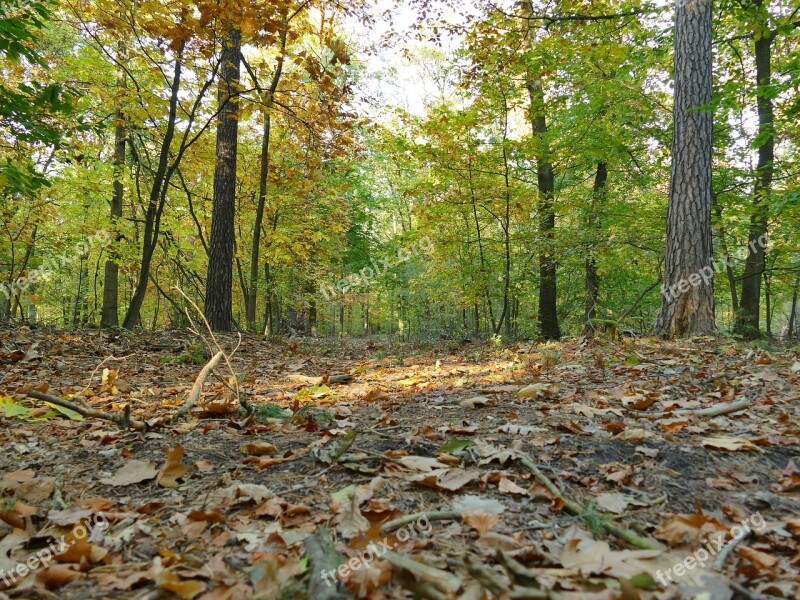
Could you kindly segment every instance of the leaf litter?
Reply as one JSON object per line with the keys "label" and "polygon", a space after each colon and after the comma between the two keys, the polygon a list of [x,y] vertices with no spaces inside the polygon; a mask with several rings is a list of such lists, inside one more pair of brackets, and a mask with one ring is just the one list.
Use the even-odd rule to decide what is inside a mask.
{"label": "leaf litter", "polygon": [[[192,388],[200,365],[176,359],[197,347],[197,339],[184,331],[137,337],[97,332],[60,333],[20,329],[0,332],[0,436],[5,451],[0,459],[0,576],[0,597],[121,598],[169,597],[212,600],[228,598],[730,598],[797,597],[800,592],[800,454],[798,421],[800,356],[797,349],[764,350],[710,337],[681,342],[584,340],[541,346],[521,343],[504,349],[478,343],[428,345],[362,341],[248,339],[233,361],[249,415],[231,397],[229,375],[219,368],[204,386],[201,400],[180,419],[173,419]],[[127,415],[147,425],[138,432],[29,398],[32,389],[102,412]],[[24,575],[13,570],[63,535],[70,548]],[[109,527],[79,538],[100,517]],[[745,532],[740,525],[757,515],[760,526]]]}

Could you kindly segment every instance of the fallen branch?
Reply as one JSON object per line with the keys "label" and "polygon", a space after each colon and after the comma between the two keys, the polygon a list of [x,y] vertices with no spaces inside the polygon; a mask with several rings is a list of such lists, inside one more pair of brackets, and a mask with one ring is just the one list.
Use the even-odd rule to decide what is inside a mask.
{"label": "fallen branch", "polygon": [[[556,485],[545,475],[541,471],[530,459],[524,456],[518,456],[518,460],[535,476],[537,480],[541,483],[557,498],[563,502],[567,511],[576,516],[585,517],[589,515],[589,511],[579,504],[565,497]],[[623,540],[632,546],[647,550],[661,550],[662,548],[655,543],[640,536],[629,530],[623,529],[603,518],[592,515],[605,530]]]}
{"label": "fallen branch", "polygon": [[[344,558],[336,550],[327,528],[320,527],[315,534],[306,538],[303,543],[310,563],[310,578],[307,597],[322,600],[346,600],[354,597],[342,585],[336,573],[338,567],[344,563]],[[332,575],[333,582],[328,581]]]}
{"label": "fallen branch", "polygon": [[172,421],[176,421],[188,413],[197,403],[202,393],[203,387],[208,377],[214,368],[224,356],[224,352],[220,351],[212,357],[200,372],[195,381],[183,405],[173,418]]}
{"label": "fallen branch", "polygon": [[387,551],[381,556],[395,567],[410,572],[420,583],[427,583],[433,586],[438,590],[447,594],[455,594],[462,586],[461,580],[456,576],[448,572],[429,565],[418,562],[410,558],[391,551]]}
{"label": "fallen branch", "polygon": [[130,418],[130,409],[126,405],[126,409],[123,415],[103,412],[87,406],[83,406],[48,394],[36,391],[29,391],[27,396],[46,402],[48,402],[71,410],[87,418],[95,418],[113,422],[123,429],[131,428],[138,431],[146,431],[147,425],[143,422]]}
{"label": "fallen branch", "polygon": [[387,534],[408,524],[418,520],[424,517],[430,522],[444,520],[451,520],[460,521],[463,517],[462,513],[453,511],[433,511],[429,512],[421,512],[408,515],[386,522],[381,526],[380,531],[383,534]]}
{"label": "fallen branch", "polygon": [[652,419],[657,419],[669,416],[684,416],[691,415],[705,417],[713,417],[732,413],[740,411],[750,407],[752,403],[748,398],[730,403],[720,404],[701,409],[679,409],[674,411],[641,413],[639,416]]}

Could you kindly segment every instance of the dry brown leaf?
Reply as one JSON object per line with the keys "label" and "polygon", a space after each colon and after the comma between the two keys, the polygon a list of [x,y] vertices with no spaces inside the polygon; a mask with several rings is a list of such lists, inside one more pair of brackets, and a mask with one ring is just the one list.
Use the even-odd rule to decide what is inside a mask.
{"label": "dry brown leaf", "polygon": [[81,573],[73,569],[66,565],[58,564],[51,564],[45,568],[39,570],[36,574],[36,580],[44,585],[49,589],[62,587],[81,577]]}
{"label": "dry brown leaf", "polygon": [[261,441],[255,441],[253,442],[248,442],[241,447],[242,452],[246,454],[259,456],[277,454],[279,449],[274,445],[270,443]]}
{"label": "dry brown leaf", "polygon": [[522,495],[527,495],[528,491],[506,477],[502,477],[498,484],[498,490],[503,493],[515,494]]}
{"label": "dry brown leaf", "polygon": [[131,485],[153,479],[160,473],[152,461],[134,460],[129,461],[114,474],[111,477],[100,479],[100,483],[116,487]]}
{"label": "dry brown leaf", "polygon": [[178,486],[178,480],[182,478],[190,468],[186,465],[180,464],[184,454],[184,448],[178,443],[173,449],[166,452],[167,458],[165,465],[161,469],[158,474],[157,480],[157,484],[163,487],[173,488]]}
{"label": "dry brown leaf", "polygon": [[484,396],[475,396],[470,398],[465,399],[459,402],[459,406],[465,408],[475,408],[478,406],[484,406],[489,404],[490,399]]}
{"label": "dry brown leaf", "polygon": [[499,515],[490,513],[476,512],[466,513],[463,516],[463,520],[478,533],[479,538],[491,530],[492,530],[499,521]]}
{"label": "dry brown leaf", "polygon": [[756,450],[757,446],[747,439],[734,437],[718,437],[714,438],[704,438],[702,441],[702,446],[717,449],[733,451],[748,450]]}
{"label": "dry brown leaf", "polygon": [[206,585],[199,581],[190,579],[182,580],[178,575],[171,571],[167,570],[163,570],[156,576],[155,581],[160,588],[173,592],[185,600],[191,600],[201,593],[205,591]]}

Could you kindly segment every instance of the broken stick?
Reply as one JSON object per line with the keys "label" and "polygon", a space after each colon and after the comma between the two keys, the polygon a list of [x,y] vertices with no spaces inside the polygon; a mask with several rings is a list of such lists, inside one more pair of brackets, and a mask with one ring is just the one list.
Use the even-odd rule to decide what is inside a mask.
{"label": "broken stick", "polygon": [[[589,511],[579,504],[565,497],[561,491],[530,459],[525,456],[518,455],[518,459],[522,465],[526,467],[535,477],[538,481],[544,485],[554,496],[562,501],[567,511],[576,516],[583,517],[588,516]],[[623,529],[603,518],[598,518],[599,524],[610,533],[625,541],[632,546],[646,550],[663,550],[654,542],[639,536],[630,530]]]}
{"label": "broken stick", "polygon": [[662,412],[649,412],[641,413],[641,416],[648,418],[661,418],[669,416],[686,416],[691,415],[705,417],[713,417],[732,413],[740,411],[750,407],[752,403],[747,398],[733,402],[720,404],[701,409],[679,409],[674,411]]}
{"label": "broken stick", "polygon": [[173,418],[172,421],[176,421],[188,413],[196,404],[201,396],[204,384],[210,374],[214,368],[224,356],[224,352],[220,351],[215,354],[199,373],[183,405]]}
{"label": "broken stick", "polygon": [[127,406],[124,414],[118,414],[103,412],[87,406],[83,406],[48,394],[36,391],[29,391],[27,396],[72,410],[81,415],[88,418],[95,418],[113,422],[122,428],[131,428],[138,431],[144,431],[148,428],[145,423],[131,418]]}

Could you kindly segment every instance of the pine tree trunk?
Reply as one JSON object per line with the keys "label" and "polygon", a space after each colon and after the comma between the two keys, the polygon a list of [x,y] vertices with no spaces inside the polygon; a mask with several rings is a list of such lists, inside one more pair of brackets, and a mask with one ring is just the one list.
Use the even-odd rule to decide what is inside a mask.
{"label": "pine tree trunk", "polygon": [[669,337],[706,334],[715,331],[712,242],[710,217],[713,133],[713,115],[706,107],[712,99],[712,0],[676,1],[675,34],[675,95],[673,112],[674,128],[672,147],[672,164],[666,232],[665,280],[661,307],[655,325],[656,333]]}
{"label": "pine tree trunk", "polygon": [[[773,38],[769,31],[769,24],[762,23],[758,30],[760,37],[755,42],[755,55],[757,86],[758,138],[761,143],[758,149],[758,159],[756,181],[753,196],[753,211],[748,239],[749,244],[743,279],[740,306],[736,317],[735,332],[751,339],[760,338],[760,303],[762,279],[766,264],[767,214],[774,172],[774,152],[773,101],[769,87],[771,83],[771,51]],[[763,0],[755,0],[756,9],[761,13]]]}
{"label": "pine tree trunk", "polygon": [[205,315],[213,331],[230,331],[232,323],[233,252],[235,232],[235,200],[238,133],[238,102],[236,98],[239,82],[241,33],[236,29],[231,29],[223,43],[221,58],[221,77],[219,85],[219,97],[220,111],[217,129],[216,162],[214,178],[212,220],[209,248],[209,262],[206,289]]}
{"label": "pine tree trunk", "polygon": [[[123,167],[125,163],[126,141],[127,135],[122,108],[118,105],[116,113],[115,136],[115,147],[113,160],[114,172],[113,194],[110,205],[110,212],[114,229],[118,228],[117,221],[122,218],[124,189],[121,179]],[[119,326],[118,305],[119,286],[118,279],[119,268],[116,255],[118,249],[114,248],[111,258],[105,262],[102,312],[101,317],[101,326],[107,328]],[[117,86],[118,92],[122,92],[126,86],[126,75],[123,68],[118,67],[117,76]],[[126,56],[124,42],[118,42],[118,60],[123,61]],[[120,235],[117,229],[115,237],[116,244],[120,243]]]}

